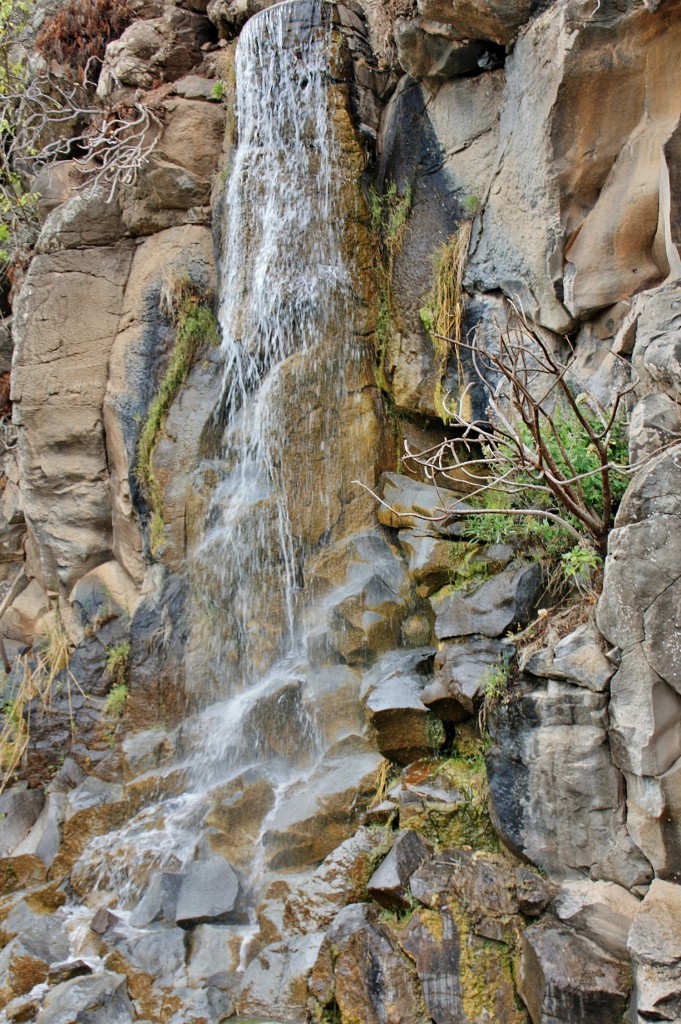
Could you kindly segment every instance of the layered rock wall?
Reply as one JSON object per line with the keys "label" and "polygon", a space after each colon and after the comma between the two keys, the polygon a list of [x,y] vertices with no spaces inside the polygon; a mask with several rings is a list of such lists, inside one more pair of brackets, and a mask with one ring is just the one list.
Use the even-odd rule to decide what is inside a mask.
{"label": "layered rock wall", "polygon": [[[18,783],[2,795],[0,994],[6,1020],[61,1021],[68,1007],[94,1023],[102,999],[120,1022],[226,1020],[234,1011],[291,1019],[459,1024],[679,1020],[681,944],[674,924],[681,908],[681,626],[679,604],[681,288],[679,253],[681,2],[625,0],[475,3],[343,6],[333,120],[348,189],[343,243],[352,254],[360,359],[346,369],[350,393],[333,411],[346,429],[322,452],[322,429],[337,392],[305,358],[291,357],[278,385],[289,399],[279,430],[292,461],[283,463],[308,607],[301,658],[247,714],[239,742],[259,750],[263,763],[209,789],[191,862],[173,853],[157,867],[143,841],[192,789],[186,764],[202,733],[190,712],[206,697],[212,597],[204,585],[201,630],[194,618],[202,583],[190,570],[222,472],[216,397],[222,378],[219,352],[204,343],[172,402],[151,458],[155,497],[141,483],[138,439],[177,341],[167,295],[180,280],[204,298],[215,290],[221,228],[211,226],[233,142],[232,40],[248,17],[269,4],[213,0],[207,9],[153,3],[108,48],[98,90],[102,100],[142,99],[154,112],[155,149],[137,180],[107,202],[103,191],[56,194],[71,170],[62,164],[36,250],[13,306],[12,428],[6,426],[0,555],[13,600],[0,621],[11,656],[57,631],[72,648],[69,671],[50,681],[50,707],[26,706],[32,723]],[[534,552],[517,540],[477,543],[443,507],[463,497],[398,460],[404,445],[424,449],[453,434],[445,403],[465,396],[472,416],[487,416],[484,390],[464,349],[440,350],[426,329],[443,244],[465,238],[463,338],[503,332],[515,303],[548,345],[569,345],[572,384],[604,404],[624,388],[632,477],[610,535],[601,596],[557,616]],[[313,732],[325,752],[319,773],[283,802],[265,765],[314,762]],[[264,665],[279,641],[273,595],[263,587],[256,606]],[[118,904],[121,864],[141,893],[130,929]],[[1,691],[8,722],[21,684],[19,661]],[[502,666],[512,685],[499,699],[484,701]],[[373,486],[383,470],[379,511],[353,478]],[[247,875],[255,858],[265,881],[253,899]],[[311,501],[332,462],[326,505]],[[113,711],[109,695],[123,679],[123,716]],[[114,651],[125,651],[125,674],[116,676]]]}

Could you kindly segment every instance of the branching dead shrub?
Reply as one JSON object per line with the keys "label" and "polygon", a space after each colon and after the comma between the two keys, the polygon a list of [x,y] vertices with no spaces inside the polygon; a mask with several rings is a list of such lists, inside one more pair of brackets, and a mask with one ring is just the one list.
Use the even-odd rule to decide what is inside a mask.
{"label": "branching dead shrub", "polygon": [[423,452],[407,449],[404,461],[422,467],[427,478],[465,482],[468,488],[468,504],[447,508],[446,515],[518,518],[530,517],[555,523],[579,545],[590,545],[601,558],[604,554],[617,505],[636,466],[628,462],[624,400],[634,385],[617,392],[606,410],[586,389],[577,394],[567,372],[574,351],[568,341],[568,359],[561,359],[515,306],[512,323],[497,331],[495,348],[489,347],[480,331],[460,346],[470,350],[473,366],[487,393],[488,419],[471,421],[465,414],[466,394],[448,410],[450,423],[461,430],[459,435]]}

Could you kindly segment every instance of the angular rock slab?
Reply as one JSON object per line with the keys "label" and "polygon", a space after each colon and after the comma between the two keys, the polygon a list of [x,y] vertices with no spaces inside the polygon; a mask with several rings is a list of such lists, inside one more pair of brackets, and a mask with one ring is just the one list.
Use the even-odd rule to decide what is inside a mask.
{"label": "angular rock slab", "polygon": [[628,834],[624,822],[625,810],[622,778],[611,759],[606,728],[607,695],[552,680],[544,688],[522,683],[519,695],[507,704],[499,704],[490,717],[490,731],[494,744],[487,757],[492,819],[503,841],[523,857],[560,875],[570,868],[589,871],[593,877],[609,879],[627,887],[649,881],[651,868]]}
{"label": "angular rock slab", "polygon": [[426,1024],[429,1018],[424,1014],[414,969],[408,964],[388,928],[380,921],[378,909],[368,904],[354,904],[342,909],[324,937],[309,982],[310,992],[322,1008],[333,1007],[334,1000],[343,1019],[361,1021],[365,1024]]}
{"label": "angular rock slab", "polygon": [[634,840],[653,866],[656,877],[677,883],[681,883],[681,759],[659,777],[642,777],[626,773],[627,787],[627,828]]}
{"label": "angular rock slab", "polygon": [[634,988],[630,1021],[642,1024],[646,1021],[677,1022],[681,1017],[681,886],[655,879],[639,909],[629,933],[628,946],[633,964]]}
{"label": "angular rock slab", "polygon": [[253,960],[244,973],[241,992],[237,1005],[238,1014],[250,1017],[254,1015],[297,1020],[302,1017],[307,1000],[308,988],[308,978],[313,968],[324,937],[320,932],[313,932],[269,945]]}
{"label": "angular rock slab", "polygon": [[76,1020],[81,1024],[131,1024],[135,1017],[132,1004],[128,998],[126,977],[109,972],[103,972],[65,982],[52,988],[45,997],[43,1008],[36,1019],[36,1024],[62,1024],[66,1021]]}
{"label": "angular rock slab", "polygon": [[234,908],[238,896],[239,886],[238,878],[232,868],[223,858],[217,857],[204,861],[194,861],[184,874],[178,894],[175,918],[177,923],[184,926],[224,919]]}
{"label": "angular rock slab", "polygon": [[627,959],[627,940],[632,922],[639,909],[640,901],[626,889],[611,882],[585,880],[567,880],[561,884],[560,891],[554,902],[555,913],[563,923],[595,942],[605,951],[620,959]]}
{"label": "angular rock slab", "polygon": [[442,723],[422,702],[421,695],[434,651],[430,648],[422,648],[412,651],[395,651],[383,657],[363,678],[360,695],[368,723],[373,732],[376,745],[383,756],[402,764],[407,764],[422,757],[427,757],[438,751],[445,739]]}
{"label": "angular rock slab", "polygon": [[431,600],[436,617],[435,632],[439,640],[478,634],[489,637],[501,637],[514,626],[527,624],[542,590],[542,569],[537,563],[529,565],[514,565],[476,587],[467,587],[435,595]]}
{"label": "angular rock slab", "polygon": [[631,984],[628,966],[608,955],[591,942],[548,919],[527,929],[522,936],[522,951],[519,970],[519,992],[529,1010],[533,1024],[557,1024],[562,1021],[578,1024],[621,1024],[628,1000]]}
{"label": "angular rock slab", "polygon": [[444,721],[460,722],[478,712],[484,697],[484,686],[490,670],[498,667],[504,656],[510,656],[515,650],[510,643],[489,638],[470,637],[461,641],[444,642],[435,658],[433,682],[428,684],[420,695],[423,703],[430,708]]}
{"label": "angular rock slab", "polygon": [[410,829],[399,833],[391,849],[368,881],[366,888],[367,894],[378,903],[390,909],[397,909],[409,906],[409,881],[412,876],[430,855],[431,851],[419,835]]}
{"label": "angular rock slab", "polygon": [[377,514],[379,521],[384,525],[399,529],[411,529],[436,537],[457,537],[461,531],[460,521],[448,511],[450,505],[455,507],[461,503],[456,495],[397,473],[384,473],[381,479],[383,503],[379,506]]}

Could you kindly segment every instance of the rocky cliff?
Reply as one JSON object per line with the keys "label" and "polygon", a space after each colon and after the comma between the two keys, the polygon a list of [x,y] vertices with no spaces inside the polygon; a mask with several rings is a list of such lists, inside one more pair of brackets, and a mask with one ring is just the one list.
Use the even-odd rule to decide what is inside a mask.
{"label": "rocky cliff", "polygon": [[[0,371],[12,384],[1,427],[0,574],[4,582],[0,822],[0,1021],[214,1023],[235,1016],[372,1024],[583,1024],[681,1020],[681,384],[681,3],[676,0],[431,0],[270,6],[262,0],[127,4],[91,84],[80,74],[77,117],[44,116],[40,145],[67,139],[40,168],[13,158],[40,216],[39,234],[13,265],[0,338]],[[78,59],[39,40],[62,38],[67,11],[94,47],[94,0],[38,8],[20,33],[32,77],[72,97]],[[499,513],[469,515],[484,490]],[[119,147],[110,173],[102,137]],[[486,486],[495,455],[506,468]],[[522,429],[510,413],[531,410]]]}

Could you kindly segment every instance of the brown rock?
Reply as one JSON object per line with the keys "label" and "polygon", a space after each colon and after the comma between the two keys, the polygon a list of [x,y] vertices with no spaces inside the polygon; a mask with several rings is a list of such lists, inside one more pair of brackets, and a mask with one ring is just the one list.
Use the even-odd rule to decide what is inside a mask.
{"label": "brown rock", "polygon": [[[15,306],[15,364],[13,374],[14,415],[20,428],[18,448],[25,516],[35,545],[29,556],[35,576],[48,589],[70,590],[75,581],[96,565],[111,558],[111,518],[102,417],[102,408],[110,352],[118,327],[123,292],[132,257],[128,244],[106,249],[73,250],[34,258]],[[45,375],[45,364],[50,365],[50,376]]]}
{"label": "brown rock", "polygon": [[484,0],[480,3],[473,0],[418,0],[418,11],[424,17],[453,25],[459,38],[491,40],[504,45],[510,43],[520,27],[529,19],[532,6],[529,0]]}
{"label": "brown rock", "polygon": [[522,942],[522,952],[519,971],[519,991],[530,1012],[533,1024],[551,1024],[555,1020],[569,1021],[573,1024],[592,1024],[596,1020],[605,1024],[620,1024],[626,1007],[631,986],[629,971],[625,964],[607,955],[596,945],[548,919],[524,931]]}
{"label": "brown rock", "polygon": [[310,992],[324,1009],[335,1001],[342,1019],[359,1020],[366,1024],[424,1024],[427,1019],[423,1011],[414,970],[401,954],[399,947],[389,930],[379,919],[377,909],[368,904],[353,904],[341,911],[324,937],[309,983]]}

